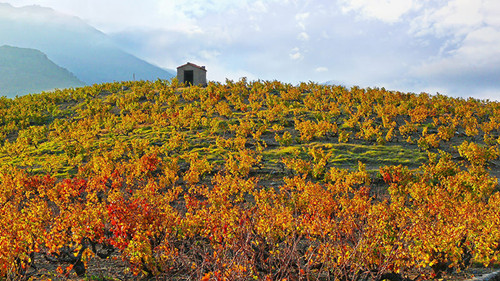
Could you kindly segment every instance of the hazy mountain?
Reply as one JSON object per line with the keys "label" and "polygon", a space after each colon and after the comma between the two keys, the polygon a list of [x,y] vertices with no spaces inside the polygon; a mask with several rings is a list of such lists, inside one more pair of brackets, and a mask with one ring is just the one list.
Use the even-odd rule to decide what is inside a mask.
{"label": "hazy mountain", "polygon": [[79,87],[85,84],[67,70],[57,65],[46,57],[48,56],[37,50],[24,48],[20,48],[8,46],[0,46],[0,95],[10,97],[60,88]]}
{"label": "hazy mountain", "polygon": [[327,81],[320,84],[326,85],[335,86],[339,85],[337,86],[342,86],[348,88],[350,88],[354,85],[347,84],[344,82],[342,82],[338,80],[331,80]]}
{"label": "hazy mountain", "polygon": [[89,25],[79,18],[66,15],[57,12],[52,9],[38,6],[29,6],[17,8],[7,4],[0,3],[0,44],[4,44],[21,47],[38,49],[47,55],[51,60],[75,74],[79,79],[88,84],[117,81],[137,79],[154,80],[158,78],[167,79],[174,76],[167,71],[144,61],[124,51],[103,33]]}

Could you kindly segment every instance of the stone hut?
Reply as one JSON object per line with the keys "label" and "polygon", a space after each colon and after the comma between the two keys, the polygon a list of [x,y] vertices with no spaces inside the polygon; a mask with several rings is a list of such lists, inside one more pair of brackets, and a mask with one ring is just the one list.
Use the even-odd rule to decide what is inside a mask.
{"label": "stone hut", "polygon": [[185,64],[177,67],[177,78],[180,83],[185,83],[189,85],[206,86],[207,84],[206,74],[207,70],[206,70],[205,66],[199,66],[192,63],[188,62]]}

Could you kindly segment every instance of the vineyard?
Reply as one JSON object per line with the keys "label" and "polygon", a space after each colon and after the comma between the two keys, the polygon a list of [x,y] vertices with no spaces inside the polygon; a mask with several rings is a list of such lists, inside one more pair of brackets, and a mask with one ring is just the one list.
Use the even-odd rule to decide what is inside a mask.
{"label": "vineyard", "polygon": [[[311,82],[294,86],[276,81],[230,81],[208,84],[206,88],[181,86],[175,79],[111,83],[0,100],[0,280],[51,278],[60,279],[93,276],[88,266],[93,261],[118,261],[127,266],[123,274],[143,278],[206,280],[388,280],[395,281],[437,279],[451,272],[463,271],[473,265],[498,266],[500,255],[500,102],[455,98],[439,95],[403,93],[381,89],[319,85]],[[46,264],[52,265],[54,270],[43,269]]]}

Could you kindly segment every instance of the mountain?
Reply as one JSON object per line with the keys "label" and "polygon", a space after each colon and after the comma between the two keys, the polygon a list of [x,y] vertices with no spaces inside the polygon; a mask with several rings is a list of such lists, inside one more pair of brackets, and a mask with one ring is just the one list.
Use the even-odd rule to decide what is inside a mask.
{"label": "mountain", "polygon": [[14,97],[16,95],[21,95],[50,90],[57,88],[65,88],[82,86],[85,84],[67,70],[57,65],[53,62],[43,53],[34,49],[21,48],[8,46],[0,46],[0,96]]}
{"label": "mountain", "polygon": [[0,40],[1,44],[37,49],[46,54],[55,63],[67,69],[87,84],[92,84],[106,82],[130,80],[156,80],[157,78],[168,79],[175,76],[166,70],[138,58],[131,54],[124,51],[105,34],[91,26],[80,18],[66,15],[52,9],[38,6],[14,7],[9,4],[0,3]]}
{"label": "mountain", "polygon": [[348,88],[350,88],[354,85],[347,84],[344,82],[342,82],[338,80],[328,80],[328,81],[321,83],[321,84],[329,86],[333,86],[338,85]]}

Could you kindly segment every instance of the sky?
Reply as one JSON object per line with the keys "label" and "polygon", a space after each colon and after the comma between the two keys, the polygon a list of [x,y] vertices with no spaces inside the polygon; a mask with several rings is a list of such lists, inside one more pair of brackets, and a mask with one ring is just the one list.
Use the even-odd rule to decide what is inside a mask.
{"label": "sky", "polygon": [[207,79],[224,82],[226,78],[236,80],[246,76],[248,80],[278,80],[295,84],[302,82],[329,82],[346,86],[383,87],[389,90],[418,93],[423,92],[484,99],[500,100],[500,0],[259,0],[65,0],[0,0],[16,7],[34,4],[51,8],[65,14],[76,16],[108,35],[127,51],[156,65],[171,69],[188,62],[207,66]]}

